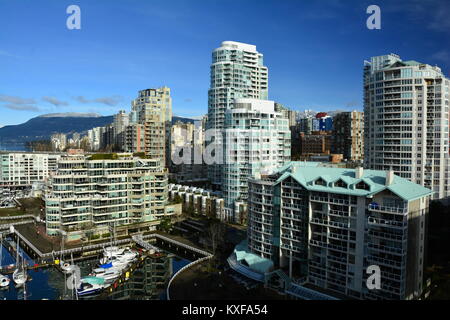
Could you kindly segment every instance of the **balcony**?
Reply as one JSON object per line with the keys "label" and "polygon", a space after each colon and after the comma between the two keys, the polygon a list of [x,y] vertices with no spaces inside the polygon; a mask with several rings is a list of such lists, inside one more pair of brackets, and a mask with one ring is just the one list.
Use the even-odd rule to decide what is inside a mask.
{"label": "balcony", "polygon": [[389,246],[379,245],[371,243],[368,243],[368,248],[379,251],[382,251],[395,254],[402,255],[406,253],[406,251],[400,248],[393,247]]}
{"label": "balcony", "polygon": [[368,217],[368,222],[369,226],[375,226],[392,228],[396,228],[403,229],[407,227],[407,222],[397,221],[393,220],[389,220],[371,217]]}
{"label": "balcony", "polygon": [[401,214],[406,214],[408,211],[408,209],[403,207],[393,207],[381,206],[377,204],[369,204],[368,206],[368,210],[372,211],[381,212],[385,212]]}

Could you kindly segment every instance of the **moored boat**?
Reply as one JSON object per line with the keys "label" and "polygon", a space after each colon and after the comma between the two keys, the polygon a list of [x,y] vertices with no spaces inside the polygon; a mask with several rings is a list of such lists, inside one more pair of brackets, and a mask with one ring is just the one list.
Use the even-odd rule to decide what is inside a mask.
{"label": "moored boat", "polygon": [[100,292],[106,287],[105,283],[105,279],[98,277],[89,276],[89,277],[82,278],[81,281],[80,285],[77,289],[77,292],[78,296],[86,296],[93,295]]}
{"label": "moored boat", "polygon": [[104,278],[102,279],[109,280],[113,280],[117,278],[121,275],[121,270],[113,267],[111,268],[106,268],[108,269],[102,268],[98,268],[94,269],[90,276]]}

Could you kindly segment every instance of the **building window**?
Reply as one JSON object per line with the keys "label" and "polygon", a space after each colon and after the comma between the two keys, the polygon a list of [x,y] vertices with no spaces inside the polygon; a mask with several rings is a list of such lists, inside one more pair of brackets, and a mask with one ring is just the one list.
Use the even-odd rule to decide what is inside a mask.
{"label": "building window", "polygon": [[335,181],[335,185],[336,187],[347,188],[348,186],[343,180],[339,179],[336,183]]}
{"label": "building window", "polygon": [[364,182],[365,181],[361,181],[355,185],[356,190],[357,189],[370,190],[370,189],[369,185]]}
{"label": "building window", "polygon": [[315,181],[315,185],[319,185],[326,186],[326,182],[321,178],[319,178]]}

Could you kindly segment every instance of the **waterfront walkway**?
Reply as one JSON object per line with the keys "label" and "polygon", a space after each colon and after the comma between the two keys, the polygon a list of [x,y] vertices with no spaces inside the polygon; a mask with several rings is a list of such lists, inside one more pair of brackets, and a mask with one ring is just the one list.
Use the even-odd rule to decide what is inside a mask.
{"label": "waterfront walkway", "polygon": [[174,280],[169,288],[170,292],[170,300],[285,300],[290,298],[286,295],[280,295],[275,291],[264,287],[264,284],[259,284],[249,290],[230,276],[230,271],[210,272],[204,270],[209,262],[205,261],[185,270],[177,277]]}
{"label": "waterfront walkway", "polygon": [[144,239],[142,234],[132,235],[132,240],[142,247],[143,248],[150,251],[153,250],[156,252],[160,252],[162,250],[158,248],[146,241]]}
{"label": "waterfront walkway", "polygon": [[[45,231],[33,224],[16,225],[13,236],[20,239],[21,246],[31,253],[31,257],[41,259],[41,261],[52,259],[66,255],[77,253],[81,254],[91,252],[94,254],[100,251],[105,247],[111,245],[110,238],[103,241],[87,243],[77,242],[79,243],[66,244],[64,250],[61,249],[60,240],[52,240],[43,233]],[[141,233],[130,236],[121,237],[114,241],[114,245],[131,245],[136,243],[146,249],[153,249],[160,252],[160,249],[144,240],[154,240],[162,242],[166,244],[170,247],[172,246],[184,249],[202,256],[208,256],[210,253],[196,246],[189,241],[180,237],[169,235],[157,231],[144,234]]]}

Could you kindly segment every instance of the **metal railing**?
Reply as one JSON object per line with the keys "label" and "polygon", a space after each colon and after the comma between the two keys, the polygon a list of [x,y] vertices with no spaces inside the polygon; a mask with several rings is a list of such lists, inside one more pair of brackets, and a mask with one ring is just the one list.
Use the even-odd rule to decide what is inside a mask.
{"label": "metal railing", "polygon": [[36,217],[33,215],[28,214],[28,215],[9,216],[4,217],[0,217],[0,220],[14,220],[18,219],[31,218],[35,219]]}
{"label": "metal railing", "polygon": [[194,266],[195,265],[212,258],[214,256],[210,254],[211,255],[206,256],[202,258],[192,262],[183,267],[174,274],[169,281],[168,285],[166,290],[167,300],[170,300],[170,296],[169,291],[170,291],[170,287],[173,281],[179,274],[185,270]]}
{"label": "metal railing", "polygon": [[369,204],[368,207],[369,210],[376,211],[382,211],[387,212],[398,213],[403,214],[408,212],[408,209],[403,207],[391,207]]}

